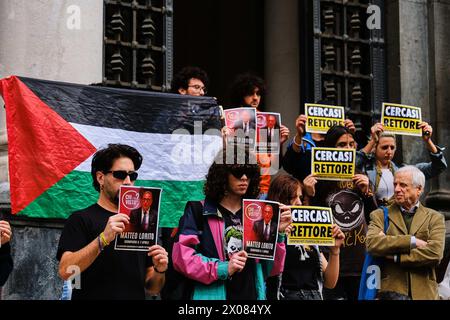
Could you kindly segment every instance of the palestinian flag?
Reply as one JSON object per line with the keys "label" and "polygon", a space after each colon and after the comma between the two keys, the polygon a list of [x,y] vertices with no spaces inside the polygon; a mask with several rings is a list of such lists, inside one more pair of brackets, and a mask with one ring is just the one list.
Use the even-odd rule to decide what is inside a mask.
{"label": "palestinian flag", "polygon": [[92,185],[92,180],[90,171],[92,156],[98,149],[106,147],[108,143],[120,143],[134,146],[144,157],[136,185],[162,188],[160,227],[171,227],[176,226],[188,200],[199,200],[204,197],[202,189],[206,173],[217,151],[222,148],[220,109],[214,98],[187,96],[72,84],[11,76],[0,81],[0,90],[6,105],[11,206],[12,213],[37,218],[67,218],[71,212],[84,208],[97,201],[99,195]]}

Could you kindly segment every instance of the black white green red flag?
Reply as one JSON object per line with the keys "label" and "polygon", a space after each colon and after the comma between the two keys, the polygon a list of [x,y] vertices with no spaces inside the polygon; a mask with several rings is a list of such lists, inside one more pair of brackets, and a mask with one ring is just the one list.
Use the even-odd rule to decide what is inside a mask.
{"label": "black white green red flag", "polygon": [[214,98],[198,97],[81,85],[12,76],[0,81],[0,91],[5,102],[7,125],[11,207],[13,214],[39,218],[67,218],[71,212],[84,208],[97,201],[98,194],[93,187],[90,169],[92,156],[98,149],[106,147],[108,143],[122,143],[134,146],[140,151],[144,159],[136,185],[162,188],[160,227],[176,226],[187,200],[199,200],[204,197],[202,189],[206,173],[216,153],[222,147],[220,109]]}

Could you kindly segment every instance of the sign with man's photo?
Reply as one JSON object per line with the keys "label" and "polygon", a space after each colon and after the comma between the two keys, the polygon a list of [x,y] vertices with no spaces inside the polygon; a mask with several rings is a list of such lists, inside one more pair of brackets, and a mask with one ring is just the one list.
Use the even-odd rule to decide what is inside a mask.
{"label": "sign with man's photo", "polygon": [[279,113],[263,112],[257,112],[257,122],[256,120],[257,128],[257,136],[256,153],[279,154],[280,148],[280,136],[281,116]]}
{"label": "sign with man's photo", "polygon": [[256,141],[256,108],[234,108],[230,109],[224,110],[225,118],[225,124],[231,133],[232,134],[227,136],[227,145],[237,145],[246,146],[253,150],[255,149]]}
{"label": "sign with man's photo", "polygon": [[243,214],[244,236],[244,249],[247,253],[249,257],[270,260],[274,260],[275,251],[278,235],[278,230],[280,215],[279,203],[278,202],[257,200],[245,199],[243,201]]}
{"label": "sign with man's photo", "polygon": [[118,250],[141,251],[148,251],[149,247],[157,243],[158,229],[158,220],[162,188],[156,188],[129,186],[121,185],[119,193],[119,208],[118,213],[127,214],[130,218],[129,224],[126,225],[124,232],[116,236],[114,249]]}

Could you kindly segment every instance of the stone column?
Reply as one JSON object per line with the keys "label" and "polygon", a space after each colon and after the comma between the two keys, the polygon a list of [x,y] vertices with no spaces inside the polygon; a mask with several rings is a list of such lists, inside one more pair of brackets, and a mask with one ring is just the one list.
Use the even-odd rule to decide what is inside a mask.
{"label": "stone column", "polygon": [[268,90],[265,104],[269,111],[282,113],[282,121],[291,131],[291,136],[295,131],[295,120],[299,113],[300,106],[299,45],[298,0],[265,0],[265,53],[265,79],[268,85]]}
{"label": "stone column", "polygon": [[[399,1],[399,37],[401,102],[400,103],[420,107],[422,110],[422,118],[426,121],[431,122],[430,116],[429,83],[429,56],[428,47],[429,43],[428,34],[428,25],[427,0],[407,0],[403,1]],[[412,164],[425,161],[430,161],[423,141],[418,137],[414,137],[402,136],[403,161],[408,164]]]}
{"label": "stone column", "polygon": [[[448,147],[444,152],[448,163],[450,160],[450,142],[449,144],[450,132],[449,124],[450,118],[450,92],[449,88],[450,78],[450,34],[449,30],[450,24],[450,0],[432,0],[429,5],[430,49],[433,53],[433,63],[431,67],[431,97],[433,98],[432,115],[434,132],[436,141],[442,146]],[[450,170],[448,169],[432,182],[432,189],[427,198],[427,204],[446,214],[446,219],[450,221]]]}

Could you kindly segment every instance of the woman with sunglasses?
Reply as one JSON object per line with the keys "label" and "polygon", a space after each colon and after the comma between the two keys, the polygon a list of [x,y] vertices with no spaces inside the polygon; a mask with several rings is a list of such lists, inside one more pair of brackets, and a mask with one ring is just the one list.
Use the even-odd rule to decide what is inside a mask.
{"label": "woman with sunglasses", "polygon": [[[338,226],[334,223],[332,234],[336,241],[335,246],[331,247],[330,252],[329,260],[327,260],[319,247],[315,245],[311,246],[296,245],[286,247],[286,258],[283,273],[278,277],[270,277],[267,282],[267,294],[269,299],[294,300],[322,300],[322,287],[334,288],[338,279],[339,271],[339,257],[340,247],[344,241],[345,236]],[[303,205],[303,195],[301,182],[290,175],[279,175],[271,183],[267,199],[294,206],[299,206]]]}
{"label": "woman with sunglasses", "polygon": [[[332,209],[333,217],[335,222],[345,234],[345,244],[340,251],[340,270],[339,279],[334,289],[329,289],[325,288],[323,291],[325,299],[339,299],[357,300],[359,287],[360,277],[365,255],[365,237],[367,230],[367,218],[372,211],[376,209],[376,203],[369,187],[369,180],[367,176],[360,173],[356,173],[351,181],[332,181],[318,180],[312,175],[307,176],[304,180],[305,192],[310,199],[311,205],[330,207]],[[324,143],[324,147],[351,149],[356,149],[356,143],[352,132],[346,127],[337,125],[329,129],[325,137]]]}
{"label": "woman with sunglasses", "polygon": [[[281,273],[285,254],[284,233],[291,220],[290,209],[285,206],[281,207],[282,212],[280,219],[278,242],[276,248],[274,261],[260,260],[247,258],[247,253],[243,251],[242,236],[243,232],[242,209],[242,198],[254,199],[258,196],[259,188],[259,168],[253,155],[245,150],[245,161],[239,161],[237,154],[244,155],[238,150],[235,154],[231,147],[228,152],[233,152],[233,157],[227,157],[225,149],[220,153],[209,169],[204,188],[206,198],[204,202],[188,202],[184,214],[180,220],[179,229],[179,238],[174,244],[172,256],[174,269],[190,279],[194,279],[194,288],[191,298],[195,300],[258,300],[265,299],[264,281],[267,276]],[[234,161],[229,165],[230,158]]]}
{"label": "woman with sunglasses", "polygon": [[[371,139],[365,147],[358,152],[356,167],[363,171],[368,175],[370,182],[374,187],[374,191],[378,205],[387,205],[391,204],[394,193],[394,183],[393,185],[394,173],[400,168],[391,160],[395,157],[396,143],[395,135],[384,132],[384,126],[380,123],[376,123],[371,129]],[[431,162],[425,163],[419,163],[414,165],[422,171],[427,180],[443,172],[447,167],[446,161],[441,148],[435,145],[431,139],[433,129],[427,122],[422,122],[419,126],[422,130],[422,138],[430,154]]]}

